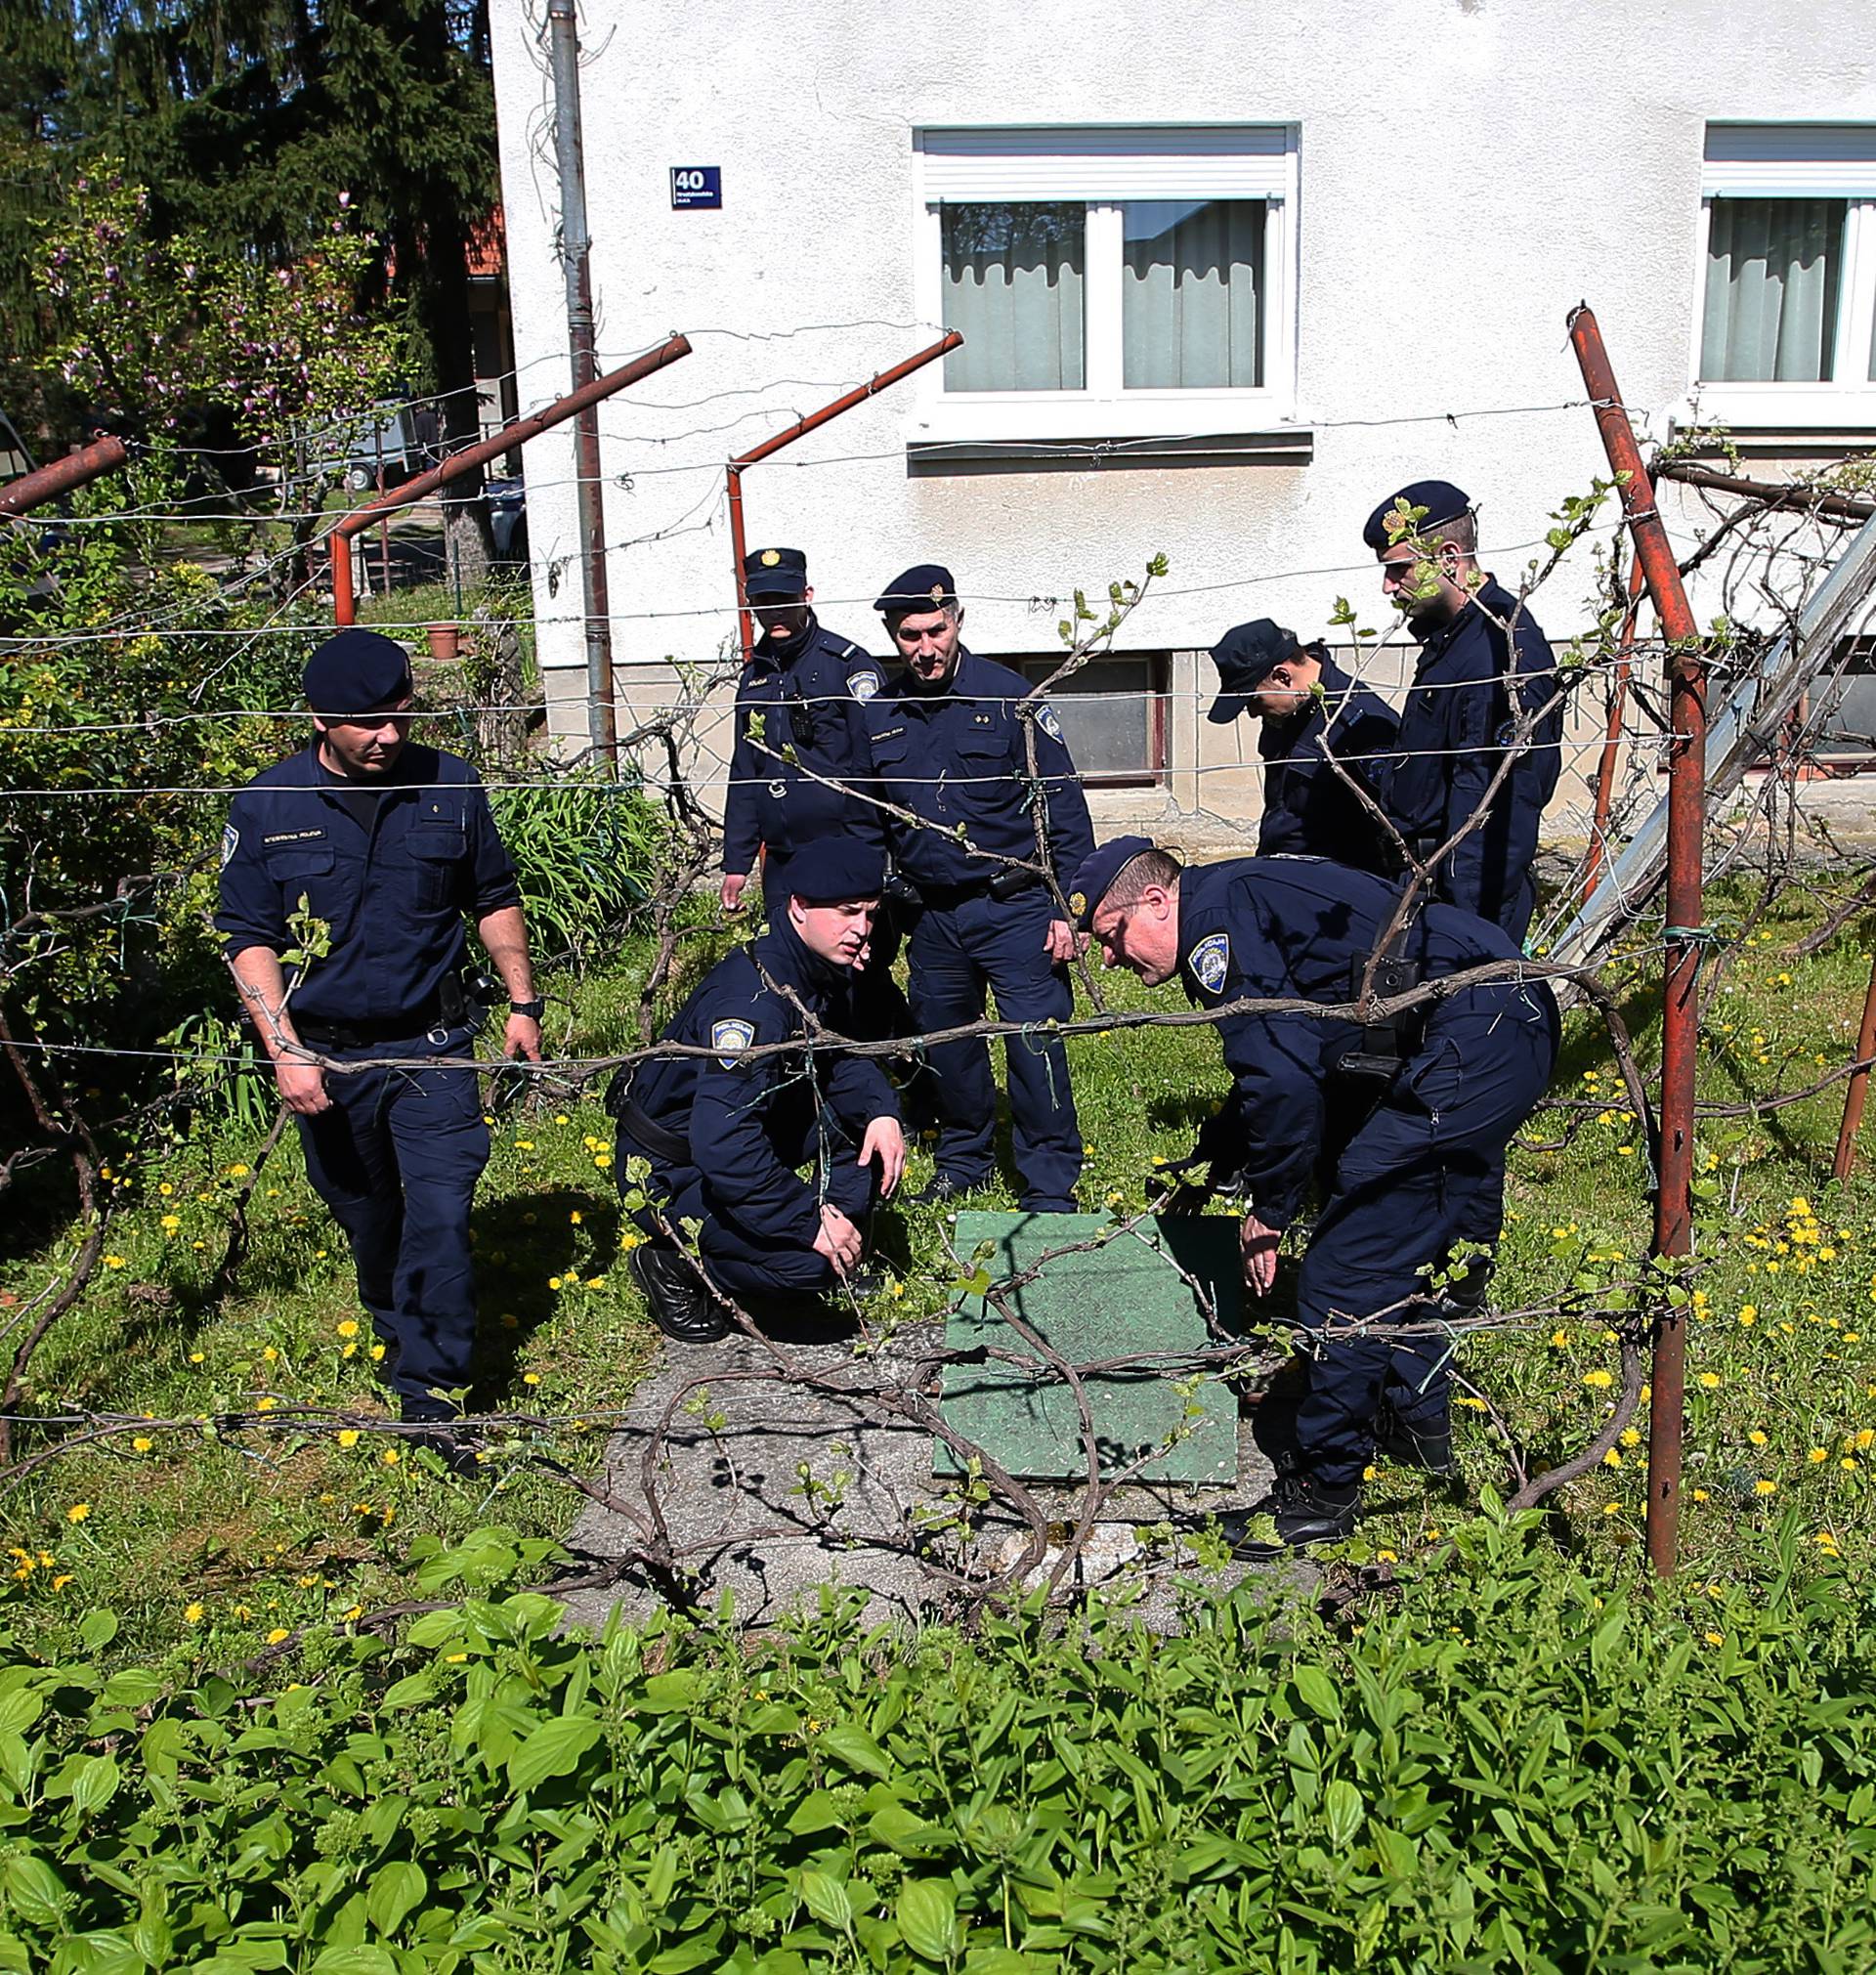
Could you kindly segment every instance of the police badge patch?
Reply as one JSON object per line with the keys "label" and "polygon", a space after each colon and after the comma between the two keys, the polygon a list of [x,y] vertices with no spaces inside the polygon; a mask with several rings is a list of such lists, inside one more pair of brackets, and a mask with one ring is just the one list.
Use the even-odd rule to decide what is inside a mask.
{"label": "police badge patch", "polygon": [[1209,934],[1199,941],[1188,955],[1186,965],[1203,990],[1215,994],[1220,990],[1226,977],[1229,962],[1228,934],[1222,930]]}
{"label": "police badge patch", "polygon": [[1058,720],[1052,708],[1045,703],[1040,708],[1037,715],[1038,724],[1054,740],[1059,744],[1063,744],[1063,734]]}
{"label": "police badge patch", "polygon": [[711,1047],[720,1052],[717,1059],[723,1068],[734,1068],[736,1053],[749,1047],[753,1039],[753,1024],[746,1020],[733,1018],[716,1021],[712,1026]]}
{"label": "police badge patch", "polygon": [[869,670],[860,670],[850,675],[848,683],[851,696],[861,702],[869,701],[881,690],[881,681],[878,673]]}
{"label": "police badge patch", "polygon": [[224,869],[231,862],[238,847],[239,839],[237,829],[232,823],[225,825],[222,836],[220,863]]}

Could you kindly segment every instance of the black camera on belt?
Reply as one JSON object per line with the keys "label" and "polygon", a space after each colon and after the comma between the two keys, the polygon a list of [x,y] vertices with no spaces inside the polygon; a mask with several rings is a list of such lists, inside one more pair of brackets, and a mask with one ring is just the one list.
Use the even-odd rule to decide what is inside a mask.
{"label": "black camera on belt", "polygon": [[988,884],[989,897],[999,902],[1005,902],[1040,884],[1041,880],[1037,873],[1018,865],[1005,866]]}
{"label": "black camera on belt", "polygon": [[[1337,1068],[1345,1075],[1366,1079],[1391,1080],[1419,1044],[1425,1025],[1424,1009],[1404,1010],[1363,1026],[1359,1043],[1340,1058]],[[1424,973],[1419,963],[1394,950],[1383,954],[1374,964],[1372,990],[1377,999],[1390,1000],[1409,993],[1421,985]],[[1352,969],[1350,1000],[1360,1000],[1367,962],[1356,962]]]}
{"label": "black camera on belt", "polygon": [[787,702],[791,734],[797,752],[817,749],[819,736],[817,715],[814,708],[802,693],[798,684],[792,684],[788,692]]}

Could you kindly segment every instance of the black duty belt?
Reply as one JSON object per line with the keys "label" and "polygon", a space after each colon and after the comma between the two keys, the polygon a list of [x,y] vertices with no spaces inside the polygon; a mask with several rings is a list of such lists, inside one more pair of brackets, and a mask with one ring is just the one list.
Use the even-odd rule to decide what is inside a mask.
{"label": "black duty belt", "polygon": [[974,899],[987,897],[1005,902],[1039,886],[1042,880],[1037,874],[1019,866],[1010,866],[992,876],[960,884],[949,885],[915,880],[921,903],[931,909],[948,910]]}
{"label": "black duty belt", "polygon": [[629,1071],[621,1071],[609,1092],[607,1105],[621,1132],[655,1159],[666,1165],[689,1166],[694,1162],[688,1138],[658,1123],[631,1096],[628,1084]]}
{"label": "black duty belt", "polygon": [[440,998],[433,997],[425,1006],[391,1018],[365,1023],[335,1022],[319,1018],[295,1019],[295,1026],[301,1041],[318,1050],[365,1048],[385,1042],[406,1040],[444,1028],[459,1026],[463,1018],[460,1010],[453,1021],[446,1015]]}

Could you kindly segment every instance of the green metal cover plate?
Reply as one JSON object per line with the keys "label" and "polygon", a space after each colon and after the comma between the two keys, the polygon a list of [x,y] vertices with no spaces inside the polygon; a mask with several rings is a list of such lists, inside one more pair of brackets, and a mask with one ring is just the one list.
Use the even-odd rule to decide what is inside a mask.
{"label": "green metal cover plate", "polygon": [[[1141,1221],[1138,1237],[1118,1234],[1102,1247],[1053,1257],[1036,1279],[1005,1295],[1016,1314],[1072,1364],[1157,1352],[1198,1352],[1213,1345],[1196,1298],[1167,1255],[1204,1286],[1223,1325],[1235,1335],[1241,1322],[1241,1264],[1236,1220],[1210,1216]],[[1157,1446],[1165,1449],[1140,1470],[1138,1480],[1229,1487],[1237,1476],[1236,1400],[1230,1390],[1208,1378],[1188,1394],[1175,1390],[1191,1373],[1147,1368],[1084,1379],[1104,1475],[1112,1476]],[[1053,1375],[993,1361],[946,1366],[940,1410],[947,1424],[1022,1480],[1074,1481],[1087,1473],[1078,1408],[1069,1386]],[[1044,1253],[1114,1229],[1112,1217],[972,1211],[958,1215],[955,1249],[968,1267],[981,1243],[992,1245],[986,1266],[994,1282],[1031,1267]],[[965,1296],[948,1318],[947,1346],[966,1352],[987,1344],[1025,1352],[1029,1348],[979,1296]],[[961,1464],[942,1440],[934,1442],[934,1471],[952,1476]]]}

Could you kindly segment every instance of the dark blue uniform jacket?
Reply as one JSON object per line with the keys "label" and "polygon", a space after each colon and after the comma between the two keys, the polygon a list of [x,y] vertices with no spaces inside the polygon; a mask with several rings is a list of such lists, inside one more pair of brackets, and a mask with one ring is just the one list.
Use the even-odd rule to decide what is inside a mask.
{"label": "dark blue uniform jacket", "polygon": [[1064,880],[1094,850],[1087,806],[1054,712],[1045,705],[1035,719],[1038,780],[1031,784],[1023,727],[1012,707],[1033,689],[1017,672],[961,649],[951,681],[941,692],[919,692],[906,674],[867,706],[874,763],[886,798],[929,820],[935,829],[889,823],[898,869],[919,887],[981,886],[1007,867],[969,855],[967,846],[1034,860],[1037,851],[1033,803],[1045,801],[1047,835],[1054,866]]}
{"label": "dark blue uniform jacket", "polygon": [[850,1035],[847,1013],[851,975],[814,956],[786,922],[729,955],[707,974],[660,1040],[709,1046],[714,1055],[656,1057],[635,1067],[629,1081],[630,1100],[661,1130],[688,1139],[691,1163],[747,1233],[797,1246],[812,1246],[821,1226],[817,1194],[777,1147],[799,1147],[824,1102],[859,1139],[873,1118],[899,1116],[891,1083],[872,1058],[816,1052],[809,1077],[802,1054],[785,1053],[750,1061],[742,1053],[754,1046],[788,1041],[805,1034],[803,1015],[779,988],[789,986],[828,1028]]}
{"label": "dark blue uniform jacket", "polygon": [[[1514,732],[1511,679],[1523,708],[1547,706],[1558,681],[1548,640],[1513,594],[1489,579],[1457,618],[1426,637],[1398,730],[1400,759],[1391,779],[1390,815],[1408,846],[1423,858],[1455,834],[1477,807]],[[1435,876],[1439,895],[1523,938],[1535,898],[1530,877],[1542,815],[1559,777],[1563,711],[1560,698],[1539,720],[1525,754],[1515,761],[1482,825],[1454,849]]]}
{"label": "dark blue uniform jacket", "polygon": [[1381,825],[1324,756],[1325,744],[1386,809],[1393,762],[1388,753],[1396,739],[1399,719],[1382,699],[1328,661],[1321,662],[1323,695],[1285,719],[1262,719],[1258,748],[1264,766],[1263,811],[1258,837],[1258,854],[1317,855],[1359,869],[1385,874],[1398,870],[1398,858]]}
{"label": "dark blue uniform jacket", "polygon": [[[873,789],[873,764],[863,705],[882,688],[881,669],[866,652],[823,628],[811,613],[803,633],[779,643],[767,635],[755,646],[738,686],[736,733],[724,817],[724,870],[734,875],[751,872],[759,846],[766,845],[771,858],[785,862],[802,844],[840,833],[883,845],[885,820],[877,807],[802,774],[802,765],[851,787]],[[767,752],[750,735],[750,717],[760,713]],[[794,760],[776,757],[792,749]]]}
{"label": "dark blue uniform jacket", "polygon": [[327,773],[318,761],[317,743],[263,773],[233,798],[224,835],[219,908],[214,919],[230,958],[257,945],[279,953],[297,943],[287,924],[301,898],[331,927],[330,952],[311,963],[288,1004],[294,1017],[395,1030],[400,1016],[421,1015],[411,1033],[433,1021],[442,981],[465,962],[464,914],[480,918],[521,901],[515,875],[474,767],[459,757],[415,744],[406,745],[375,798],[376,818],[368,829],[353,816],[341,793],[357,787]]}
{"label": "dark blue uniform jacket", "polygon": [[[1379,878],[1312,858],[1258,858],[1187,868],[1180,878],[1179,920],[1180,981],[1193,1004],[1213,1008],[1244,997],[1300,998],[1327,1005],[1354,1000],[1366,962],[1399,899],[1398,888]],[[1281,1013],[1233,1016],[1217,1024],[1227,1067],[1235,1080],[1232,1098],[1202,1134],[1201,1151],[1244,1170],[1258,1218],[1273,1228],[1286,1227],[1299,1210],[1323,1144],[1331,1074],[1363,1033],[1353,1022]],[[1429,979],[1518,954],[1503,931],[1457,908],[1433,903],[1420,911],[1403,951]],[[1484,983],[1433,1005],[1420,1050],[1432,1046],[1456,1009],[1474,1014],[1480,1002],[1514,990]],[[1345,1102],[1360,1102],[1365,1089],[1351,1082]]]}

